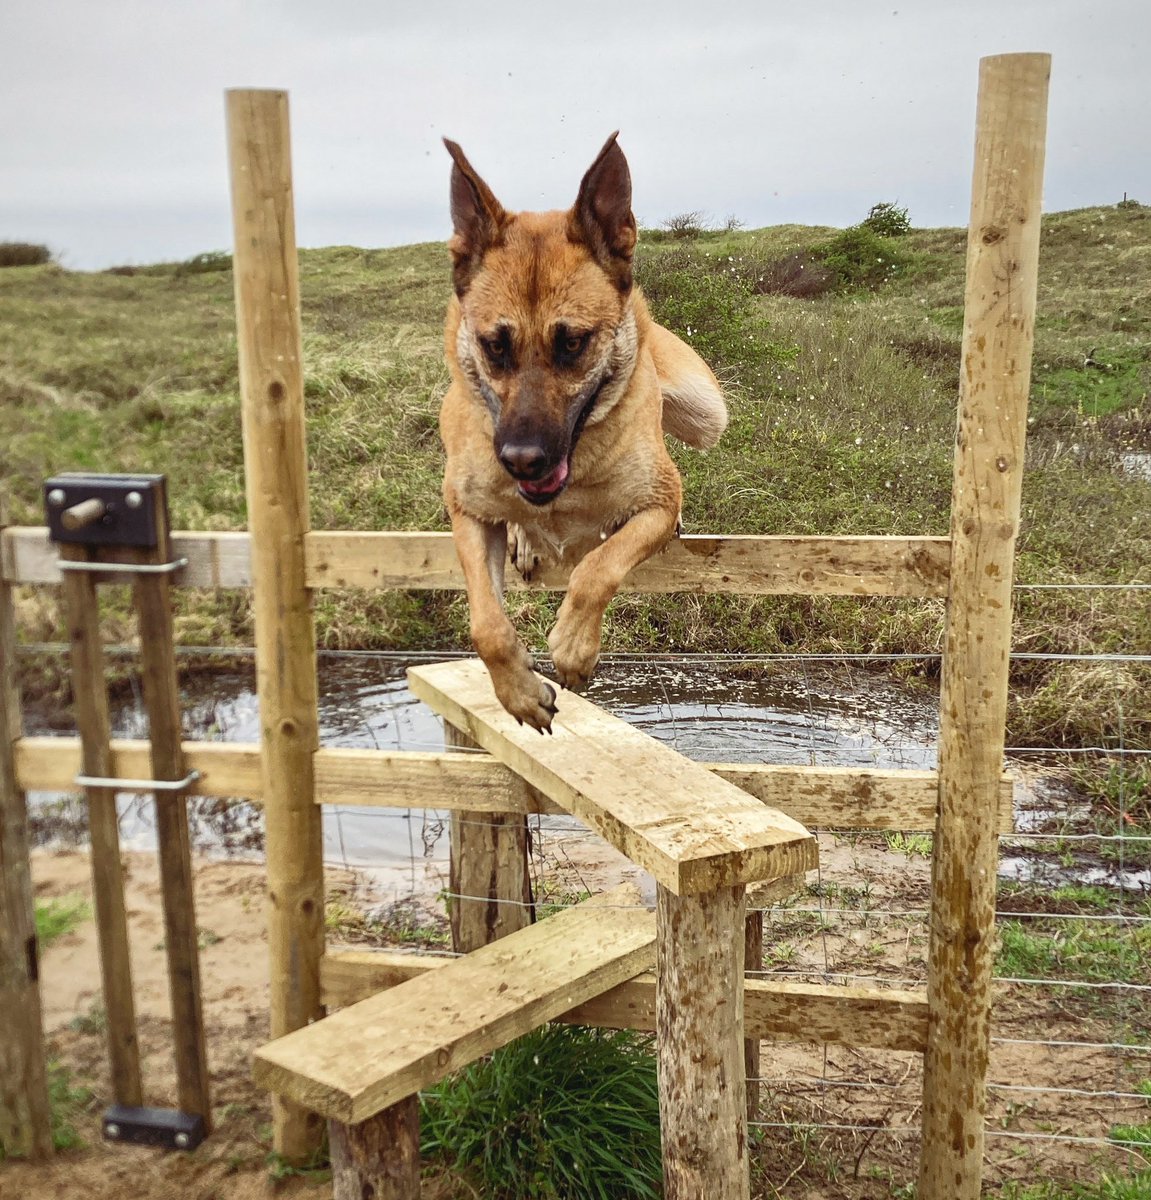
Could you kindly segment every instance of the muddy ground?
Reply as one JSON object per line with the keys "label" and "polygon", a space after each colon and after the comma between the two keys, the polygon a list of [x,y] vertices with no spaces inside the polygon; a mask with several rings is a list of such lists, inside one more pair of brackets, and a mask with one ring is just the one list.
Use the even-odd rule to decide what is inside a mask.
{"label": "muddy ground", "polygon": [[[270,1161],[268,1100],[250,1082],[249,1058],[268,1033],[263,869],[259,864],[200,861],[196,867],[197,907],[216,1132],[198,1151],[185,1155],[107,1145],[99,1139],[99,1114],[109,1098],[94,927],[90,919],[46,950],[43,963],[44,1017],[53,1057],[91,1098],[76,1105],[71,1120],[84,1145],[61,1154],[51,1166],[0,1165],[0,1200],[245,1200],[273,1196],[329,1196],[327,1176],[283,1174]],[[915,1178],[921,1064],[917,1055],[765,1043],[755,1195],[835,1200],[879,1200]],[[1151,1062],[1121,1051],[1005,1043],[994,1047],[986,1180],[993,1191],[1005,1180],[1096,1179],[1102,1170],[1141,1165],[1132,1151],[1049,1139],[1051,1134],[1104,1139],[1115,1124],[1147,1122],[1147,1102],[1073,1094],[1130,1091],[1151,1073]],[[926,925],[918,915],[928,901],[929,865],[919,854],[893,853],[884,845],[822,836],[820,875],[808,878],[814,891],[766,917],[767,971],[875,975],[893,980],[920,981],[925,965]],[[162,922],[155,859],[148,853],[127,853],[127,895],[147,1103],[174,1104]],[[1112,1042],[1122,1014],[1090,993],[1001,986],[993,1033],[999,1039]],[[623,874],[611,850],[584,835],[546,838],[540,870],[553,897],[570,896]],[[334,936],[369,937],[376,945],[396,934],[380,922],[361,923],[356,915],[378,900],[365,880],[346,870],[328,870],[329,916]],[[33,866],[38,899],[88,894],[88,858],[81,852],[36,853]],[[420,928],[401,931],[425,944],[443,935],[433,891],[422,898]],[[430,1189],[437,1197],[475,1196],[468,1188],[440,1180]],[[1009,1085],[1064,1091],[1006,1091]],[[869,912],[854,911],[863,893]]]}

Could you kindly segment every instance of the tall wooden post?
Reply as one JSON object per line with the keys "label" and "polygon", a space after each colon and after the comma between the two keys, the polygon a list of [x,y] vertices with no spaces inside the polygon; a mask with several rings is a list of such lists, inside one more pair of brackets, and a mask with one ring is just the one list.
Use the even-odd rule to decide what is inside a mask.
{"label": "tall wooden post", "polygon": [[975,1200],[980,1195],[989,1050],[996,880],[998,783],[1002,771],[1011,630],[1011,596],[1015,543],[1018,530],[1037,281],[1049,55],[1021,54],[985,58],[981,63],[951,530],[951,577],[942,683],[938,813],[934,846],[928,992],[930,1019],[925,1064],[922,1154],[918,1194],[922,1200]]}
{"label": "tall wooden post", "polygon": [[[25,796],[17,787],[14,760],[14,743],[22,732],[16,665],[16,637],[11,588],[0,573],[0,1013],[5,1014],[0,1024],[0,1142],[9,1156],[41,1159],[51,1155],[53,1148],[39,985],[39,959],[29,858],[29,844]],[[3,500],[0,496],[0,533],[7,522]]]}
{"label": "tall wooden post", "polygon": [[743,998],[745,929],[745,887],[727,887],[707,895],[679,896],[661,885],[657,887],[657,1017],[659,1090],[665,1200],[748,1200],[750,1187],[746,1140],[747,1105],[744,1078]]}
{"label": "tall wooden post", "polygon": [[[304,536],[309,526],[298,271],[292,194],[287,93],[280,91],[240,90],[228,92],[227,105],[235,243],[234,266],[248,515],[252,544],[253,593],[269,899],[271,1036],[280,1037],[322,1016],[319,970],[323,947],[323,879],[321,813],[314,801],[313,755],[318,743],[314,629],[310,596],[305,584]],[[324,1125],[318,1116],[277,1098],[274,1109],[274,1147],[289,1162],[306,1162],[320,1147]]]}

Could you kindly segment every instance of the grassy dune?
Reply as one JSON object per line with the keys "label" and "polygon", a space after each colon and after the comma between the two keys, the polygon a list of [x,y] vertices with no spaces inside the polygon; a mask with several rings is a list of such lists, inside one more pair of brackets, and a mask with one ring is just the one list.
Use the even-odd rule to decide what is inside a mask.
{"label": "grassy dune", "polygon": [[[808,299],[760,292],[782,258],[819,254],[835,230],[789,226],[641,242],[638,271],[659,317],[695,342],[728,385],[733,420],[723,443],[708,455],[675,451],[685,477],[685,523],[689,533],[946,533],[962,315],[965,234],[960,229],[917,230],[879,244],[890,258],[868,288],[840,286]],[[231,282],[226,256],[115,273],[70,273],[50,264],[0,270],[0,472],[16,522],[40,523],[38,481],[61,470],[164,471],[170,476],[174,523],[183,528],[236,529],[245,524]],[[1151,579],[1151,483],[1124,470],[1122,454],[1151,449],[1151,208],[1133,206],[1054,214],[1045,219],[1019,579],[1025,583],[1122,582]],[[445,529],[439,493],[438,399],[445,386],[440,326],[449,277],[442,244],[386,250],[338,247],[301,253],[313,525],[318,528]],[[676,599],[620,597],[608,612],[607,650],[935,651],[941,639],[940,603],[688,596]],[[1122,735],[1128,745],[1151,745],[1151,675],[1143,664],[1040,664],[1018,663],[1011,737],[1055,743]],[[1016,648],[1030,651],[1151,653],[1151,592],[1038,591],[1019,594]],[[463,597],[425,594],[318,596],[318,636],[329,647],[449,647],[467,643]],[[185,644],[245,644],[252,634],[244,596],[185,596],[177,622]],[[60,636],[55,607],[48,593],[21,598],[23,632],[33,640]],[[554,596],[515,598],[516,619],[539,647],[554,610]],[[126,609],[111,605],[111,637]]]}

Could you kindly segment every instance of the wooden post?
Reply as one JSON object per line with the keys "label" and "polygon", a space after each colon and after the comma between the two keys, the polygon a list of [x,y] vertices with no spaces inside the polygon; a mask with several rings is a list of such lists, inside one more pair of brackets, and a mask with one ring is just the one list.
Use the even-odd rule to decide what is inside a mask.
{"label": "wooden post", "polygon": [[680,897],[661,885],[657,887],[657,1016],[659,1083],[665,1200],[748,1200],[750,1188],[746,1140],[746,1097],[744,1080],[743,1001],[745,922],[745,888],[739,885],[708,894]]}
{"label": "wooden post", "polygon": [[922,1200],[975,1200],[980,1195],[989,1046],[997,861],[997,791],[1002,770],[1011,630],[1011,595],[1015,541],[1018,530],[1037,278],[1049,55],[1021,54],[984,58],[981,65],[951,530],[952,566],[942,678],[938,813],[934,843],[928,991],[930,1018],[925,1064],[922,1153],[918,1194]]}
{"label": "wooden post", "polygon": [[[25,795],[18,789],[14,761],[14,742],[23,733],[16,665],[16,637],[11,588],[0,573],[0,1013],[5,1014],[0,1024],[0,1142],[9,1156],[42,1159],[52,1155],[53,1147],[39,985],[39,959],[30,868]],[[0,496],[0,531],[6,523],[4,503]]]}
{"label": "wooden post", "polygon": [[[252,542],[252,571],[269,902],[271,1036],[280,1037],[322,1016],[319,970],[324,945],[321,811],[314,801],[313,756],[318,744],[314,630],[310,594],[305,583],[304,537],[309,526],[298,272],[292,196],[287,93],[279,91],[229,91],[227,105],[235,244],[234,269],[248,516]],[[274,1148],[290,1163],[306,1162],[319,1149],[324,1129],[320,1118],[278,1098],[274,1103]]]}
{"label": "wooden post", "polygon": [[[116,1103],[137,1108],[143,1103],[128,935],[115,789],[105,787],[87,787],[91,865],[113,1095]],[[68,571],[63,576],[63,594],[70,639],[73,704],[81,745],[81,770],[86,776],[113,777],[108,704],[102,649],[96,576],[87,571]],[[93,556],[88,546],[61,543],[59,550],[62,561],[89,561]]]}
{"label": "wooden post", "polygon": [[[534,919],[528,850],[529,843],[527,821],[524,815],[463,811],[450,814],[450,921],[454,951],[468,953],[532,923]],[[447,747],[476,748],[476,741],[445,721],[444,736]]]}
{"label": "wooden post", "polygon": [[[203,1116],[207,1132],[211,1129],[210,1089],[202,1011],[198,940],[190,844],[185,793],[162,791],[154,795],[179,1106],[181,1112]],[[162,573],[135,576],[134,593],[139,629],[144,704],[148,715],[152,779],[165,781],[182,779],[187,774],[182,747],[180,713],[170,592],[170,576]],[[172,559],[165,485],[161,483],[152,490],[158,546],[138,554],[144,563],[165,563]]]}
{"label": "wooden post", "polygon": [[419,1101],[414,1094],[357,1125],[347,1125],[333,1120],[329,1123],[333,1190],[333,1200],[419,1200],[420,1190]]}
{"label": "wooden post", "polygon": [[[761,1087],[759,1080],[761,1075],[761,1046],[759,1037],[744,1038],[744,1065],[747,1094],[747,1117],[749,1122],[756,1120],[758,1116]],[[763,971],[763,945],[764,923],[762,910],[757,908],[747,912],[745,923],[744,969],[745,978],[752,971]]]}

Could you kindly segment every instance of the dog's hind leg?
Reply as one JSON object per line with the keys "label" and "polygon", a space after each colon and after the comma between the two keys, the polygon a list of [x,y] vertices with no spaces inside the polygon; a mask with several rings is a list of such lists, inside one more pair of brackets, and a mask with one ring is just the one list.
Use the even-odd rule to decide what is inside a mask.
{"label": "dog's hind leg", "polygon": [[709,449],[715,445],[726,428],[728,416],[721,388],[712,371],[694,350],[674,334],[653,322],[648,333],[648,343],[656,370],[663,403],[662,426],[665,432],[697,449]]}

